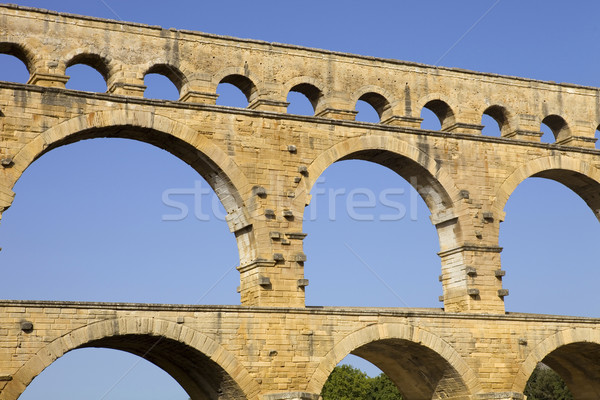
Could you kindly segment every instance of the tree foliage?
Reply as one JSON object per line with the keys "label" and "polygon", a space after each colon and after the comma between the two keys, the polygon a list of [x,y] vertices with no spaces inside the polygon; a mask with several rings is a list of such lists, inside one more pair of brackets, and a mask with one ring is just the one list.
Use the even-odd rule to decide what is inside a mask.
{"label": "tree foliage", "polygon": [[321,394],[324,400],[402,400],[402,396],[396,387],[386,375],[382,374],[373,378],[368,377],[363,371],[348,365],[336,366],[323,387]]}
{"label": "tree foliage", "polygon": [[528,396],[528,400],[572,400],[573,398],[571,393],[565,383],[558,374],[548,367],[540,363],[536,368],[527,382],[524,394]]}

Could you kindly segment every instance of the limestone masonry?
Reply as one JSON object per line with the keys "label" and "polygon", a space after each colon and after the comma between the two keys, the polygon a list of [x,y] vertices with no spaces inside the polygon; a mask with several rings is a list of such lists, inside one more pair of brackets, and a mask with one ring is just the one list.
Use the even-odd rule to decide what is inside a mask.
{"label": "limestone masonry", "polygon": [[[600,122],[600,89],[403,62],[86,17],[0,4],[0,51],[22,59],[31,74],[28,84],[0,82],[0,213],[10,207],[14,197],[13,187],[25,169],[41,155],[57,147],[87,138],[114,137],[135,139],[163,148],[189,164],[209,182],[226,208],[228,226],[238,241],[241,306],[184,306],[100,303],[0,301],[0,400],[16,400],[35,376],[68,350],[85,347],[108,347],[145,356],[174,377],[193,399],[315,400],[333,367],[351,352],[379,366],[401,389],[406,399],[522,399],[525,383],[540,360],[560,373],[577,399],[600,399],[600,323],[598,319],[506,313],[498,236],[506,202],[519,183],[532,176],[554,179],[575,191],[600,219],[600,151],[596,150],[594,134]],[[341,159],[363,159],[385,165],[414,184],[430,210],[439,237],[444,309],[305,308],[304,262],[302,220],[313,183],[328,166]],[[88,64],[103,74],[109,91],[103,94],[66,90],[65,69],[74,64]],[[145,74],[163,73],[180,89],[179,101],[143,99]],[[216,86],[224,81],[240,88],[250,102],[246,109],[216,106]],[[286,114],[286,97],[291,90],[305,94],[315,109],[314,117]],[[354,122],[356,101],[371,103],[380,116],[380,124]],[[442,131],[421,130],[419,115],[425,106],[439,117]],[[483,113],[495,118],[501,129],[501,138],[481,136]],[[550,126],[557,142],[540,144],[540,123]]]}

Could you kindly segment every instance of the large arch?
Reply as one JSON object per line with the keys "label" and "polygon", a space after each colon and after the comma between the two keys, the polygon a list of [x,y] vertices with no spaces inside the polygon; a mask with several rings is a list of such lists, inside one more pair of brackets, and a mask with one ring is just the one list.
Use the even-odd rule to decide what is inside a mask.
{"label": "large arch", "polygon": [[[204,136],[188,126],[168,118],[145,111],[118,110],[96,112],[76,117],[50,128],[23,147],[14,157],[11,172],[13,176],[13,186],[28,166],[41,156],[55,148],[82,140],[103,137],[110,137],[132,139],[145,142],[166,150],[191,166],[209,183],[219,198],[227,212],[227,219],[231,233],[251,226],[244,202],[244,198],[250,190],[250,186],[245,176],[233,159],[217,146]],[[236,235],[242,264],[255,258],[254,237],[252,229],[244,229],[242,234]]]}
{"label": "large arch", "polygon": [[577,160],[567,156],[557,155],[551,156],[541,157],[528,162],[515,169],[509,177],[504,180],[497,192],[492,208],[500,215],[504,215],[504,209],[509,198],[520,183],[530,177],[539,177],[554,180],[568,187],[581,197],[591,209],[600,221],[600,170],[588,163],[582,160]]}
{"label": "large arch", "polygon": [[549,336],[533,348],[522,364],[515,377],[512,388],[516,392],[523,392],[528,380],[538,363],[542,362],[550,367],[561,376],[572,393],[574,398],[578,400],[592,400],[600,397],[600,329],[578,327],[559,331]]}
{"label": "large arch", "polygon": [[[371,135],[347,139],[333,146],[319,154],[308,167],[304,183],[297,188],[295,198],[308,206],[310,199],[310,191],[320,175],[331,165],[339,160],[357,159],[374,162],[387,167],[394,171],[411,183],[424,200],[432,214],[431,219],[434,225],[443,224],[447,221],[456,220],[454,205],[459,198],[459,191],[448,173],[441,167],[439,163],[417,148],[399,139],[389,136],[379,136]],[[445,236],[445,241],[440,243],[441,249],[450,248],[456,244],[457,240],[455,236],[459,230],[452,230],[454,234]]]}
{"label": "large arch", "polygon": [[443,391],[444,398],[465,399],[482,390],[477,376],[452,346],[439,337],[423,329],[409,324],[385,323],[366,327],[349,334],[337,343],[323,358],[308,382],[307,391],[311,393],[319,393],[335,366],[350,353],[366,359],[378,367],[398,386],[407,400],[432,398]]}
{"label": "large arch", "polygon": [[62,355],[74,349],[90,347],[100,347],[126,351],[145,358],[172,376],[186,391],[193,400],[207,400],[216,398],[229,400],[246,399],[256,399],[260,390],[258,384],[234,356],[211,338],[191,328],[165,320],[141,317],[125,317],[123,318],[106,320],[78,328],[54,340],[40,350],[20,368],[0,394],[0,400],[16,400],[35,377]]}

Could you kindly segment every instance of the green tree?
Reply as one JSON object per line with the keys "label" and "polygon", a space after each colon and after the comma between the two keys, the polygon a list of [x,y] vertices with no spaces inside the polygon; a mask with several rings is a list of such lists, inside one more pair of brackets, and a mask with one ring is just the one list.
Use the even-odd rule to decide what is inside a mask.
{"label": "green tree", "polygon": [[367,375],[362,371],[347,365],[336,366],[328,378],[322,390],[321,395],[324,400],[366,400],[369,392],[370,387]]}
{"label": "green tree", "polygon": [[571,393],[565,383],[556,372],[545,365],[540,363],[536,368],[527,382],[524,394],[528,396],[528,400],[572,400],[573,398]]}
{"label": "green tree", "polygon": [[334,368],[323,388],[321,394],[324,400],[402,400],[402,396],[396,387],[392,382],[384,373],[374,378],[370,378],[362,371],[347,365],[342,365]]}

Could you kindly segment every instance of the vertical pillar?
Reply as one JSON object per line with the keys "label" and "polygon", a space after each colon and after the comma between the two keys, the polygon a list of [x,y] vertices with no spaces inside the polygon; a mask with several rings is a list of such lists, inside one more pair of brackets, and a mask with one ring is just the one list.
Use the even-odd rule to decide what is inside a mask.
{"label": "vertical pillar", "polygon": [[[444,309],[448,312],[493,313],[501,314],[505,313],[504,298],[508,293],[502,286],[502,277],[504,273],[500,268],[500,254],[502,250],[497,244],[499,221],[489,212],[478,212],[464,208],[460,212],[462,216],[460,227],[458,217],[446,216],[437,216],[431,220],[436,226],[440,240],[441,251],[437,254],[441,257],[442,271],[440,277],[443,287],[444,294],[439,299],[444,302]],[[470,205],[468,196],[465,190],[463,206]],[[460,209],[460,205],[455,206]]]}
{"label": "vertical pillar", "polygon": [[253,187],[246,203],[248,218],[251,223],[252,237],[243,238],[244,229],[236,232],[241,256],[242,252],[241,246],[246,242],[252,241],[253,254],[249,257],[242,256],[239,270],[241,279],[240,290],[243,305],[278,307],[305,307],[305,288],[309,283],[304,277],[304,262],[308,259],[303,250],[303,240],[306,235],[302,231],[304,204],[294,200],[295,185],[304,178],[305,169],[295,164],[296,158],[295,147],[281,146],[273,156],[273,160],[279,158],[272,170],[262,170],[256,181],[257,185]]}
{"label": "vertical pillar", "polygon": [[534,115],[524,114],[519,114],[517,120],[517,127],[512,132],[508,132],[504,137],[528,141],[539,142],[542,135],[540,128],[541,121]]}
{"label": "vertical pillar", "polygon": [[444,290],[443,300],[445,310],[449,312],[475,312],[504,314],[505,310],[503,298],[509,293],[502,288],[500,268],[500,257],[501,247],[495,246],[462,245],[439,253],[442,264],[442,273],[440,277]]}
{"label": "vertical pillar", "polygon": [[347,93],[343,92],[337,92],[332,90],[328,95],[319,102],[318,108],[315,112],[315,116],[334,119],[347,120],[354,120],[358,112],[355,109],[355,104],[349,104],[347,97]]}

